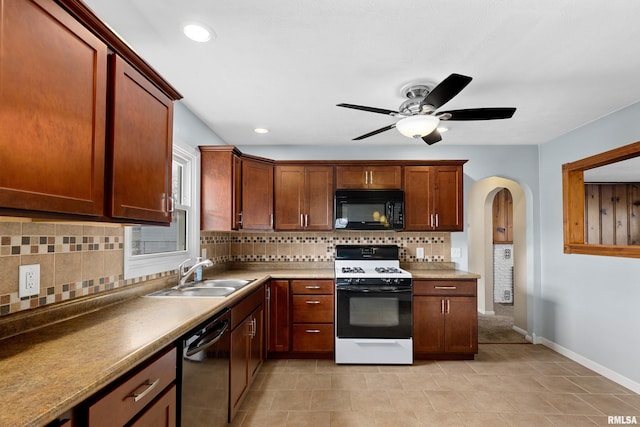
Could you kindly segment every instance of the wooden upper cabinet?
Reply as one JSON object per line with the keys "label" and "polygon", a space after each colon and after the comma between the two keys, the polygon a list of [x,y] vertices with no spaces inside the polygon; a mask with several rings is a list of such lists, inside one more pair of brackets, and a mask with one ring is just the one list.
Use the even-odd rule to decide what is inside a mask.
{"label": "wooden upper cabinet", "polygon": [[242,193],[242,170],[240,152],[231,146],[200,146],[201,158],[201,230],[228,230],[240,228]]}
{"label": "wooden upper cabinet", "polygon": [[273,229],[273,194],[274,172],[273,164],[259,160],[247,158],[242,158],[242,201],[241,224],[242,229],[251,230],[269,230]]}
{"label": "wooden upper cabinet", "polygon": [[170,223],[173,204],[171,192],[173,114],[173,101],[147,80],[144,76],[118,56],[113,53],[110,57],[110,72],[112,77],[111,104],[111,128],[109,144],[109,187],[111,191],[108,216],[122,219],[164,223]]}
{"label": "wooden upper cabinet", "polygon": [[275,229],[280,230],[333,230],[333,166],[297,165],[277,165],[275,171]]}
{"label": "wooden upper cabinet", "polygon": [[463,231],[463,184],[462,163],[458,165],[428,166],[405,166],[404,173],[405,205],[405,230],[410,231]]}
{"label": "wooden upper cabinet", "polygon": [[52,1],[0,0],[0,132],[0,208],[80,215],[99,216],[104,215],[104,179],[107,79],[107,46]]}
{"label": "wooden upper cabinet", "polygon": [[347,165],[336,167],[336,189],[402,189],[402,166],[378,166],[374,165],[370,166],[362,165]]}
{"label": "wooden upper cabinet", "polygon": [[[7,215],[70,219],[113,220],[119,222],[170,223],[170,204],[173,104],[180,96],[81,2],[74,0],[0,0],[0,167],[0,214]],[[136,68],[124,61],[120,51]]]}

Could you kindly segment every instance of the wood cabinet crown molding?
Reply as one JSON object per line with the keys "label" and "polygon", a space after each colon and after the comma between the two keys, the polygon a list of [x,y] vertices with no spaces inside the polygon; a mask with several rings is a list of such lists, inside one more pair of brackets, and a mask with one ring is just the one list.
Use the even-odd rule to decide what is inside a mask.
{"label": "wood cabinet crown molding", "polygon": [[149,80],[174,101],[184,97],[170,84],[150,65],[142,58],[105,23],[81,0],[56,0],[56,2],[66,9],[79,21],[87,27],[112,49],[112,50],[125,59],[146,76]]}

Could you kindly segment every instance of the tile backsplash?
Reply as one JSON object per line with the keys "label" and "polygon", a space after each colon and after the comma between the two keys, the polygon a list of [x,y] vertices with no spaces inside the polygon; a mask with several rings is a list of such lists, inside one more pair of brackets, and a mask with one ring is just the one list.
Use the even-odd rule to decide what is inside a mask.
{"label": "tile backsplash", "polygon": [[[44,306],[50,304],[123,287],[174,274],[175,270],[142,277],[124,280],[124,229],[121,225],[89,223],[45,222],[33,222],[29,220],[2,218],[0,222],[0,316]],[[233,262],[332,262],[336,244],[397,244],[400,248],[400,262],[450,262],[450,233],[444,233],[339,231],[335,232],[290,232],[202,231],[200,241],[201,247],[207,250],[207,256],[217,264]],[[40,264],[40,295],[20,299],[18,295],[19,265]],[[424,248],[425,259],[416,259],[416,250],[419,246]]]}

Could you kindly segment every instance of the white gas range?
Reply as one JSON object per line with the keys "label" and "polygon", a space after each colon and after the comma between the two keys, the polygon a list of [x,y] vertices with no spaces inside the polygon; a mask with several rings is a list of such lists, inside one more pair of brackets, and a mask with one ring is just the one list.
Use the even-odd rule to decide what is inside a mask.
{"label": "white gas range", "polygon": [[399,248],[394,245],[337,245],[335,264],[336,296],[336,328],[335,357],[336,363],[371,364],[413,364],[412,326],[412,275],[399,267]]}

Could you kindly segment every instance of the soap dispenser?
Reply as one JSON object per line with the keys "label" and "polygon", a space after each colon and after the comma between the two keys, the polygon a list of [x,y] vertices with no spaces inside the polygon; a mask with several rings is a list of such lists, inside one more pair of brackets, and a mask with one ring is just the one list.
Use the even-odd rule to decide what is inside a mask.
{"label": "soap dispenser", "polygon": [[[200,266],[196,269],[195,273],[195,277],[194,281],[197,282],[203,281],[202,280],[202,276],[203,272],[202,270],[202,266]],[[202,257],[197,257],[196,259],[196,263],[200,263],[202,261]]]}

